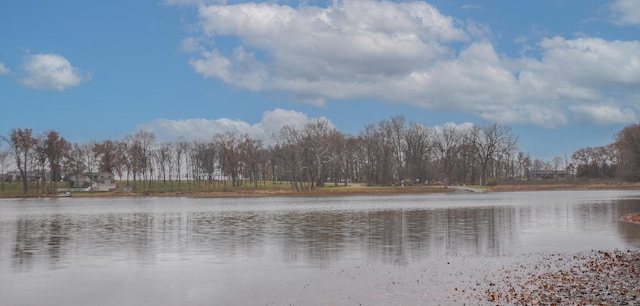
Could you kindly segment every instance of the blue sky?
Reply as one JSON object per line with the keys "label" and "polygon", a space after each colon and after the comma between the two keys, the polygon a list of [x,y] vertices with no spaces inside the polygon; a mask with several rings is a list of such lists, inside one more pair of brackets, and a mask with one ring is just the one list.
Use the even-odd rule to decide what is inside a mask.
{"label": "blue sky", "polygon": [[141,129],[152,131],[163,141],[182,135],[189,139],[205,139],[218,132],[233,131],[266,138],[285,124],[302,124],[316,118],[327,118],[338,130],[355,135],[367,125],[398,115],[431,126],[471,122],[480,125],[495,122],[512,126],[519,139],[519,149],[545,160],[571,153],[581,147],[607,145],[625,125],[638,122],[640,110],[640,0],[620,0],[456,1],[452,0],[416,1],[274,1],[262,2],[193,0],[71,1],[11,1],[0,8],[0,134],[8,134],[12,128],[31,128],[38,133],[54,129],[73,142],[122,138]]}

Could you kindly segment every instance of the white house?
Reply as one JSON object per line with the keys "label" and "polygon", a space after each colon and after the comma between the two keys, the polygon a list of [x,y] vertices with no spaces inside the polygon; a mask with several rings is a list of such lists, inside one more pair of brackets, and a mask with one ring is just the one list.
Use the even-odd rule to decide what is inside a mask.
{"label": "white house", "polygon": [[116,188],[116,181],[112,172],[99,172],[97,173],[92,173],[93,183],[93,191],[108,191],[112,190]]}

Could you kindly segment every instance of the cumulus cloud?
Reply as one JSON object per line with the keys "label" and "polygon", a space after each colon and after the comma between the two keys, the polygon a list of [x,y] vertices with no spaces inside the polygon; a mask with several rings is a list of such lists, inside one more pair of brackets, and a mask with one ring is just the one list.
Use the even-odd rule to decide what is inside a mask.
{"label": "cumulus cloud", "polygon": [[50,89],[62,91],[68,88],[77,86],[85,79],[79,69],[72,66],[70,62],[65,58],[56,54],[37,54],[33,55],[29,55],[22,67],[25,75],[21,80],[22,84],[28,87],[36,89]]}
{"label": "cumulus cloud", "polygon": [[206,77],[210,77],[217,78],[226,82],[245,89],[256,91],[265,89],[264,83],[268,77],[263,64],[255,59],[253,54],[245,52],[242,47],[238,47],[234,51],[231,59],[224,57],[216,50],[209,52],[203,52],[201,59],[192,59],[189,64],[199,73]]}
{"label": "cumulus cloud", "polygon": [[[262,140],[266,144],[272,143],[275,135],[286,125],[292,126],[296,128],[301,128],[307,123],[313,120],[303,113],[291,110],[275,109],[276,110],[264,112],[260,122],[253,124],[238,120],[232,120],[224,118],[216,119],[189,119],[181,120],[159,119],[141,125],[138,129],[156,133],[159,139],[175,139],[182,137],[188,140],[210,140],[215,134],[230,132],[238,135],[242,135],[246,134],[254,138]],[[318,119],[330,121],[323,117]]]}
{"label": "cumulus cloud", "polygon": [[628,108],[621,108],[616,106],[600,105],[577,105],[570,107],[576,116],[583,117],[582,120],[592,122],[602,125],[617,124],[622,123],[637,122],[637,118],[635,112]]}
{"label": "cumulus cloud", "polygon": [[[303,5],[295,7],[268,2],[225,5],[199,5],[200,38],[189,37],[183,44],[184,48],[195,53],[189,63],[197,73],[246,90],[286,92],[301,102],[326,108],[328,102],[355,99],[373,99],[390,103],[407,104],[431,110],[468,112],[486,120],[512,124],[530,124],[548,127],[558,127],[576,121],[585,121],[603,124],[633,120],[640,106],[636,99],[631,99],[640,84],[640,43],[636,41],[613,41],[590,37],[552,37],[533,42],[527,56],[509,57],[499,53],[491,42],[486,40],[477,25],[470,21],[464,23],[453,17],[444,15],[435,7],[425,2],[404,2],[347,0],[337,1],[326,7]],[[222,39],[227,37],[237,38],[238,45],[223,49],[215,44],[206,48],[197,41]],[[621,0],[617,4],[627,3]]]}
{"label": "cumulus cloud", "polygon": [[611,9],[614,13],[614,17],[613,22],[619,25],[636,25],[640,24],[640,1],[634,0],[614,0],[610,5]]}
{"label": "cumulus cloud", "polygon": [[[288,6],[268,3],[245,3],[234,5],[221,5],[201,6],[199,12],[203,32],[209,37],[226,36],[237,36],[244,42],[229,55],[224,55],[218,49],[202,52],[201,57],[189,61],[195,70],[206,77],[213,77],[243,88],[254,90],[288,90],[308,101],[317,101],[328,93],[330,98],[348,98],[358,95],[359,84],[376,86],[387,79],[403,77],[417,67],[428,67],[434,59],[444,56],[450,51],[440,45],[438,41],[459,41],[468,39],[467,34],[454,26],[453,18],[445,16],[432,6],[424,2],[402,3],[359,1],[345,1],[327,8],[304,6],[296,9]],[[254,53],[259,53],[264,60],[258,60]]]}
{"label": "cumulus cloud", "polygon": [[458,123],[452,122],[447,122],[441,125],[437,125],[433,127],[436,132],[441,133],[442,133],[443,130],[448,129],[453,129],[462,133],[465,133],[471,131],[475,126],[473,123],[469,122]]}
{"label": "cumulus cloud", "polygon": [[0,62],[0,75],[4,75],[9,73],[10,71],[10,69],[6,67],[3,63]]}

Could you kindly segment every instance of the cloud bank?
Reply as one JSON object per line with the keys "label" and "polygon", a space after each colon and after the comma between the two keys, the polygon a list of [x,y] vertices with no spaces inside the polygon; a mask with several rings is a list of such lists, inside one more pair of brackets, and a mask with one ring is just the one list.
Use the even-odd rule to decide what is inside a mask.
{"label": "cloud bank", "polygon": [[[186,38],[184,48],[195,52],[189,63],[198,74],[250,91],[275,91],[288,93],[297,100],[319,106],[326,106],[328,101],[338,102],[353,99],[372,99],[392,103],[412,105],[430,110],[468,112],[486,120],[507,124],[526,124],[548,127],[559,127],[574,122],[588,122],[602,125],[635,122],[640,105],[636,89],[640,83],[640,43],[636,41],[618,41],[592,37],[547,37],[536,43],[531,56],[509,57],[499,53],[472,21],[465,23],[441,13],[436,7],[424,2],[402,2],[351,0],[334,2],[327,7],[302,4],[296,7],[271,3],[253,3],[200,5],[198,12],[200,36]],[[626,14],[620,16],[620,23],[631,24],[640,16],[637,0],[617,0],[611,7]],[[239,42],[229,50],[221,48],[214,42],[232,37]]]}
{"label": "cloud bank", "polygon": [[77,86],[82,82],[88,79],[88,77],[84,77],[81,71],[77,68],[72,66],[70,62],[65,58],[56,54],[36,54],[34,55],[29,55],[23,65],[24,77],[20,80],[24,86],[35,89],[47,89],[63,91],[71,87]]}
{"label": "cloud bank", "polygon": [[613,22],[619,25],[625,26],[632,25],[636,25],[640,24],[640,1],[634,0],[616,0],[611,3],[610,6],[614,14]]}
{"label": "cloud bank", "polygon": [[[152,132],[160,139],[167,140],[174,140],[181,137],[187,140],[209,140],[215,135],[221,133],[231,132],[237,135],[242,135],[246,134],[254,138],[262,140],[266,144],[272,143],[274,139],[273,136],[278,134],[281,128],[287,125],[293,126],[297,128],[301,128],[307,123],[314,120],[303,113],[291,110],[275,109],[276,110],[264,112],[260,122],[253,124],[238,120],[220,119],[191,119],[179,120],[159,119],[143,124],[137,129]],[[316,118],[329,121],[327,118]]]}

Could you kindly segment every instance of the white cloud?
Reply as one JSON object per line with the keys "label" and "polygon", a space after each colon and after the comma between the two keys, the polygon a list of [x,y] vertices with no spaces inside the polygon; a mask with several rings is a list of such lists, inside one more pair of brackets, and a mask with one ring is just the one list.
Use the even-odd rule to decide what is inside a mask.
{"label": "white cloud", "polygon": [[206,77],[210,77],[217,78],[226,82],[245,89],[256,91],[264,89],[264,83],[267,78],[267,72],[262,63],[254,59],[254,54],[245,52],[242,47],[238,47],[234,51],[231,59],[224,57],[217,50],[202,53],[202,58],[189,60],[190,65],[199,73]]}
{"label": "white cloud", "polygon": [[205,51],[198,37],[188,37],[183,39],[182,44],[180,47],[180,51],[188,53],[197,52],[201,52]]}
{"label": "white cloud", "polygon": [[458,124],[454,122],[447,122],[441,125],[437,125],[433,127],[436,132],[441,133],[444,129],[453,128],[453,129],[458,131],[464,133],[471,131],[475,126],[473,123],[469,122],[465,122]]}
{"label": "white cloud", "polygon": [[22,84],[28,87],[36,89],[52,89],[62,91],[70,87],[78,86],[84,79],[78,68],[73,67],[67,59],[59,55],[53,54],[37,54],[28,56],[23,66],[25,76],[21,80]]}
{"label": "white cloud", "polygon": [[467,9],[481,9],[482,7],[482,5],[478,4],[466,4],[461,7],[461,8],[466,10]]}
{"label": "white cloud", "polygon": [[[216,119],[192,119],[180,120],[158,119],[144,124],[139,127],[140,130],[154,132],[158,138],[170,140],[182,137],[188,140],[209,140],[215,135],[219,133],[231,132],[238,135],[242,135],[246,134],[252,137],[262,140],[266,144],[273,142],[273,137],[286,125],[302,128],[307,123],[313,120],[305,114],[292,110],[277,109],[264,112],[259,123],[252,124],[238,120],[232,120],[224,118]],[[330,121],[323,117],[321,119]]]}
{"label": "white cloud", "polygon": [[[432,6],[423,2],[402,3],[359,1],[345,1],[327,8],[304,6],[297,9],[287,6],[265,3],[247,3],[224,6],[220,5],[202,6],[200,10],[202,29],[209,36],[228,35],[240,37],[244,45],[234,50],[233,55],[225,56],[216,49],[202,53],[202,57],[189,61],[195,70],[207,77],[214,77],[237,86],[254,90],[285,90],[293,92],[303,100],[318,101],[331,91],[330,98],[348,98],[354,96],[361,84],[377,86],[381,81],[406,75],[418,67],[427,68],[434,59],[447,55],[450,51],[437,42],[468,40],[467,34],[454,26],[454,19],[441,14]],[[256,50],[264,59],[259,62],[254,54],[244,50]]]}
{"label": "white cloud", "polygon": [[595,123],[600,125],[621,124],[633,122],[637,122],[637,117],[634,111],[628,108],[620,108],[620,107],[605,105],[577,105],[570,107],[576,116],[582,117],[583,120]]}
{"label": "white cloud", "polygon": [[3,63],[0,62],[0,75],[4,75],[9,73],[10,71],[10,69],[6,67]]}
{"label": "white cloud", "polygon": [[608,41],[598,38],[579,38],[572,40],[567,40],[562,37],[555,37],[550,39],[545,39],[539,44],[543,51],[543,61],[525,67],[532,70],[544,74],[545,78],[554,82],[563,81],[583,88],[602,88],[608,86],[635,86],[640,83],[640,41]]}
{"label": "white cloud", "polygon": [[[301,102],[327,108],[327,102],[354,99],[373,99],[391,103],[408,104],[431,110],[468,112],[486,120],[512,124],[530,124],[548,127],[556,127],[579,121],[599,123],[631,121],[640,108],[640,104],[628,102],[640,84],[640,41],[610,41],[599,38],[581,37],[573,39],[562,37],[545,38],[536,44],[521,37],[518,42],[526,42],[527,57],[511,58],[499,53],[486,37],[491,37],[490,28],[471,22],[462,23],[453,17],[444,15],[429,3],[353,0],[333,2],[329,7],[302,5],[296,8],[272,3],[244,3],[232,5],[199,5],[199,18],[202,36],[189,38],[182,44],[199,53],[189,63],[197,73],[246,90],[286,92]],[[197,42],[230,36],[238,38],[239,44],[230,48],[205,47]]]}
{"label": "white cloud", "polygon": [[611,9],[614,14],[613,23],[620,25],[636,25],[640,24],[640,1],[636,0],[614,0],[610,5]]}

